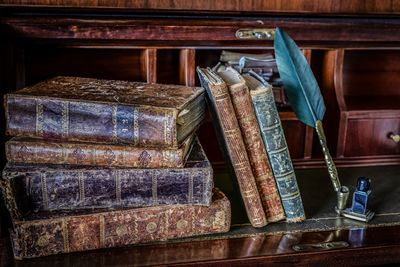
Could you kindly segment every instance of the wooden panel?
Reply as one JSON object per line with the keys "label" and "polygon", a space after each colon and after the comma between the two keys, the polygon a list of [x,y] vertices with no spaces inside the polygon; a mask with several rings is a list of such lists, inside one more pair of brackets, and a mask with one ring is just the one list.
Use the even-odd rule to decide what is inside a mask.
{"label": "wooden panel", "polygon": [[85,49],[54,48],[45,46],[39,47],[30,47],[26,49],[26,84],[31,85],[38,82],[58,75],[75,76],[110,79],[115,79],[139,81],[147,81],[142,79],[140,67],[140,50],[113,50],[93,49],[91,50]]}
{"label": "wooden panel", "polygon": [[304,157],[304,153],[305,131],[305,124],[297,120],[282,120],[282,125],[287,143],[291,158],[302,158]]}
{"label": "wooden panel", "polygon": [[400,50],[356,50],[352,51],[346,51],[343,66],[343,88],[345,96],[383,96],[400,95]]}
{"label": "wooden panel", "polygon": [[180,80],[180,51],[177,49],[159,49],[157,53],[158,54],[157,59],[157,79],[158,83],[171,84],[179,84]]}
{"label": "wooden panel", "polygon": [[183,49],[181,50],[180,51],[180,55],[179,74],[180,84],[186,85],[189,86],[194,86],[195,84],[195,50],[193,49]]}
{"label": "wooden panel", "polygon": [[245,28],[271,28],[280,27],[284,30],[295,40],[301,44],[305,42],[331,43],[346,42],[344,46],[349,46],[349,42],[389,42],[400,42],[400,21],[392,19],[379,20],[338,18],[334,20],[321,18],[297,18],[256,17],[246,20],[229,18],[221,20],[203,18],[199,17],[195,20],[183,20],[179,18],[163,19],[158,18],[140,19],[82,18],[44,17],[7,17],[2,19],[3,23],[8,27],[11,33],[15,33],[20,37],[46,39],[69,39],[86,40],[90,39],[97,40],[123,40],[172,41],[185,41],[196,40],[195,45],[205,45],[210,46],[211,41],[234,41],[238,44],[228,44],[233,45],[242,44],[242,46],[253,44],[265,47],[267,45],[272,46],[272,42],[265,40],[238,40],[235,34],[238,29]]}
{"label": "wooden panel", "polygon": [[205,0],[189,1],[185,0],[163,1],[159,0],[155,1],[129,1],[123,0],[107,1],[87,0],[89,1],[37,0],[3,0],[1,5],[13,5],[11,6],[23,5],[49,7],[101,8],[130,9],[142,9],[146,10],[150,9],[171,10],[177,11],[188,10],[195,12],[197,11],[232,12],[244,11],[249,12],[281,12],[285,13],[292,12],[297,12],[306,14],[319,13],[337,14],[342,15],[341,13],[354,14],[400,14],[400,5],[398,1],[394,0],[388,0],[382,1],[376,0],[372,1],[354,0],[350,1],[342,0],[331,0],[309,1],[305,0],[287,1],[283,0],[271,1],[239,1],[233,0],[215,1]]}
{"label": "wooden panel", "polygon": [[157,50],[152,48],[148,48],[141,51],[141,74],[142,80],[146,81],[149,83],[156,83],[157,81]]}
{"label": "wooden panel", "polygon": [[362,119],[354,120],[352,119],[348,121],[347,133],[345,143],[344,156],[360,156],[383,155],[400,154],[400,143],[396,143],[388,137],[390,133],[400,134],[400,118],[394,118],[392,119]]}

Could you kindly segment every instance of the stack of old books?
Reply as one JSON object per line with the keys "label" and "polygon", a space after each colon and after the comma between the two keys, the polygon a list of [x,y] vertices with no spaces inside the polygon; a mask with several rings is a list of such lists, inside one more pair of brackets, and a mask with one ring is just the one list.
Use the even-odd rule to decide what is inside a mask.
{"label": "stack of old books", "polygon": [[257,74],[272,86],[272,90],[274,95],[275,102],[278,107],[288,107],[289,103],[287,98],[284,92],[283,84],[278,71],[276,61],[272,53],[257,54],[247,53],[242,53],[223,50],[220,56],[220,60],[213,70],[217,72],[219,71],[223,71],[230,66],[241,74],[247,74],[251,71]]}
{"label": "stack of old books", "polygon": [[1,184],[4,197],[12,219],[11,237],[15,258],[20,259],[62,253],[110,247],[228,231],[230,226],[230,203],[220,191],[213,189],[213,178],[212,169],[194,133],[204,118],[204,88],[68,77],[57,77],[5,96],[8,135],[14,136],[6,145],[8,163],[4,169]]}

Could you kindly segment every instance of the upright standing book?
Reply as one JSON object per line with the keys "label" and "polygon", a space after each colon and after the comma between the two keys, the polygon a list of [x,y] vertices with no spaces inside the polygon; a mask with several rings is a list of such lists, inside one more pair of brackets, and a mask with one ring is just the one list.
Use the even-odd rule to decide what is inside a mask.
{"label": "upright standing book", "polygon": [[274,222],[285,218],[285,214],[281,202],[275,181],[268,158],[257,121],[249,91],[245,81],[239,73],[229,66],[225,71],[218,72],[218,75],[224,80],[228,87],[237,119],[240,127],[244,142],[249,158],[257,185],[267,218],[268,222]]}
{"label": "upright standing book", "polygon": [[206,90],[209,97],[210,106],[213,116],[214,121],[220,133],[221,139],[223,141],[226,152],[235,173],[246,210],[251,224],[255,227],[261,227],[266,225],[267,221],[260,198],[252,171],[236,116],[226,84],[217,74],[210,69],[197,68],[201,83]]}
{"label": "upright standing book", "polygon": [[197,128],[204,118],[204,89],[199,87],[189,87],[185,86],[111,80],[103,80],[73,77],[57,77],[9,94],[5,95],[6,127],[6,134],[13,136],[40,137],[60,140],[123,144],[127,144],[144,147],[149,146],[176,148]]}
{"label": "upright standing book", "polygon": [[287,222],[298,222],[305,219],[305,215],[303,205],[294,170],[292,164],[286,141],[279,116],[275,103],[271,86],[265,82],[260,82],[263,80],[258,75],[251,72],[252,76],[248,75],[244,77],[249,88],[254,106],[255,112],[273,171],[286,215]]}

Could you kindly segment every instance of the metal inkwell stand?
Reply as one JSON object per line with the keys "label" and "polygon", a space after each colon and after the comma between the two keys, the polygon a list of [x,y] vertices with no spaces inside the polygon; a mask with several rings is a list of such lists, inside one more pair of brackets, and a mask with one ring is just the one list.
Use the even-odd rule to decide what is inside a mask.
{"label": "metal inkwell stand", "polygon": [[360,177],[357,182],[357,187],[353,195],[352,208],[346,208],[349,195],[349,188],[340,184],[336,167],[332,158],[329,152],[323,128],[322,121],[325,111],[325,105],[317,83],[307,61],[293,40],[284,32],[278,28],[270,35],[274,36],[274,47],[277,65],[281,79],[285,89],[286,94],[293,110],[300,121],[316,129],[332,184],[337,195],[337,204],[335,209],[338,214],[344,217],[366,222],[370,221],[375,213],[368,209],[368,198],[371,193],[370,186],[371,182],[369,178]]}

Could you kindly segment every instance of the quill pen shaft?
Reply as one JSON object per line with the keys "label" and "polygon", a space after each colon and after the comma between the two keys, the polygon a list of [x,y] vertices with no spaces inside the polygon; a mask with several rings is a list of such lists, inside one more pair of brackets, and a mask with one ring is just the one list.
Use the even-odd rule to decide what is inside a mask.
{"label": "quill pen shaft", "polygon": [[337,192],[340,190],[341,186],[338,176],[337,170],[333,160],[329,152],[327,145],[326,139],[323,128],[321,120],[317,120],[316,125],[316,133],[317,131],[319,141],[321,145],[324,156],[325,161],[327,165],[329,174],[335,191]]}

